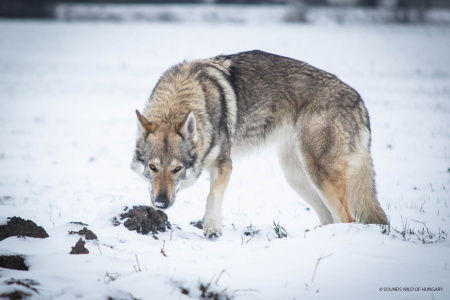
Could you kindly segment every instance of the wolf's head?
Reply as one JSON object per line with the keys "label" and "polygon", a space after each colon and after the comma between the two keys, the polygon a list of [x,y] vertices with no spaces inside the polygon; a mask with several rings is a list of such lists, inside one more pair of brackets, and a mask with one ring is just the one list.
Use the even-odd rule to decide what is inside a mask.
{"label": "wolf's head", "polygon": [[143,116],[136,110],[138,121],[138,128],[136,148],[131,166],[136,173],[142,176],[148,182],[151,199],[153,205],[161,209],[165,209],[173,205],[179,188],[187,186],[193,183],[200,174],[200,170],[198,166],[196,149],[197,137],[197,128],[196,119],[194,113],[190,112],[179,121],[169,122],[161,122],[149,120]]}

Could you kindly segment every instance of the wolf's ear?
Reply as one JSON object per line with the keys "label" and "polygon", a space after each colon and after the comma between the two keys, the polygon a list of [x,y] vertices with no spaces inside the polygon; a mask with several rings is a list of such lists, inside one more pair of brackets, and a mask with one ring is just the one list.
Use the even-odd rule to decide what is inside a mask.
{"label": "wolf's ear", "polygon": [[136,110],[136,112],[139,122],[141,130],[145,133],[146,136],[155,130],[156,126],[155,124],[148,121],[145,117],[140,114],[138,110]]}
{"label": "wolf's ear", "polygon": [[186,139],[187,139],[191,140],[195,144],[197,140],[197,136],[196,119],[194,114],[192,111],[187,114],[187,115],[181,123],[177,124],[176,128],[179,133]]}

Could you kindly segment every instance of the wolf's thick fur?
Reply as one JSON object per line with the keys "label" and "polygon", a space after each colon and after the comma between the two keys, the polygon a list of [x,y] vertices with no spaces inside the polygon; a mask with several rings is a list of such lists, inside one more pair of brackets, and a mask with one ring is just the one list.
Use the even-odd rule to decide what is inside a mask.
{"label": "wolf's thick fur", "polygon": [[204,222],[204,234],[209,237],[222,235],[221,205],[232,167],[231,156],[270,141],[278,141],[280,162],[288,182],[297,193],[314,208],[322,224],[357,221],[364,223],[386,223],[386,216],[376,197],[373,168],[370,153],[370,129],[368,113],[358,93],[335,76],[296,60],[259,51],[252,51],[229,55],[222,55],[209,59],[184,62],[169,69],[157,83],[142,115],[136,110],[139,119],[136,148],[132,168],[149,182],[151,198],[154,205],[165,209],[174,203],[178,188],[192,184],[204,168],[211,173],[211,188],[207,200]]}

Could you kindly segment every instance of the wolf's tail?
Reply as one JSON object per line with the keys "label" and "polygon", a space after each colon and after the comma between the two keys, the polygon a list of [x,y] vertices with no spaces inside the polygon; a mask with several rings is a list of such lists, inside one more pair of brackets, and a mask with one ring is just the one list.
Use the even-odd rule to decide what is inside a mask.
{"label": "wolf's tail", "polygon": [[353,215],[360,223],[369,224],[387,224],[387,218],[377,199],[374,181],[374,174],[372,162],[370,155],[363,155],[358,161],[358,163],[353,163],[350,168],[348,175],[348,198],[350,209]]}

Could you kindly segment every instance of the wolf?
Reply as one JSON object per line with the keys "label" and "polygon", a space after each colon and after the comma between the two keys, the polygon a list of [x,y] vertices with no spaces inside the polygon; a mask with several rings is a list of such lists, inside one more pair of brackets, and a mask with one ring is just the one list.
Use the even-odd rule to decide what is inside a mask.
{"label": "wolf", "polygon": [[142,114],[137,109],[138,126],[136,144],[131,166],[133,170],[148,182],[151,201],[156,208],[167,209],[173,205],[179,189],[192,185],[204,170],[210,173],[210,187],[203,221],[204,235],[209,238],[222,236],[222,202],[232,169],[232,157],[268,143],[277,143],[280,164],[288,183],[316,212],[322,225],[344,222],[387,224],[386,216],[376,197],[373,166],[370,152],[371,134],[368,112],[359,94],[352,88],[331,74],[311,66],[304,62],[260,51],[256,50],[229,55],[221,55],[207,59],[185,61],[170,68],[162,76],[154,88]]}

